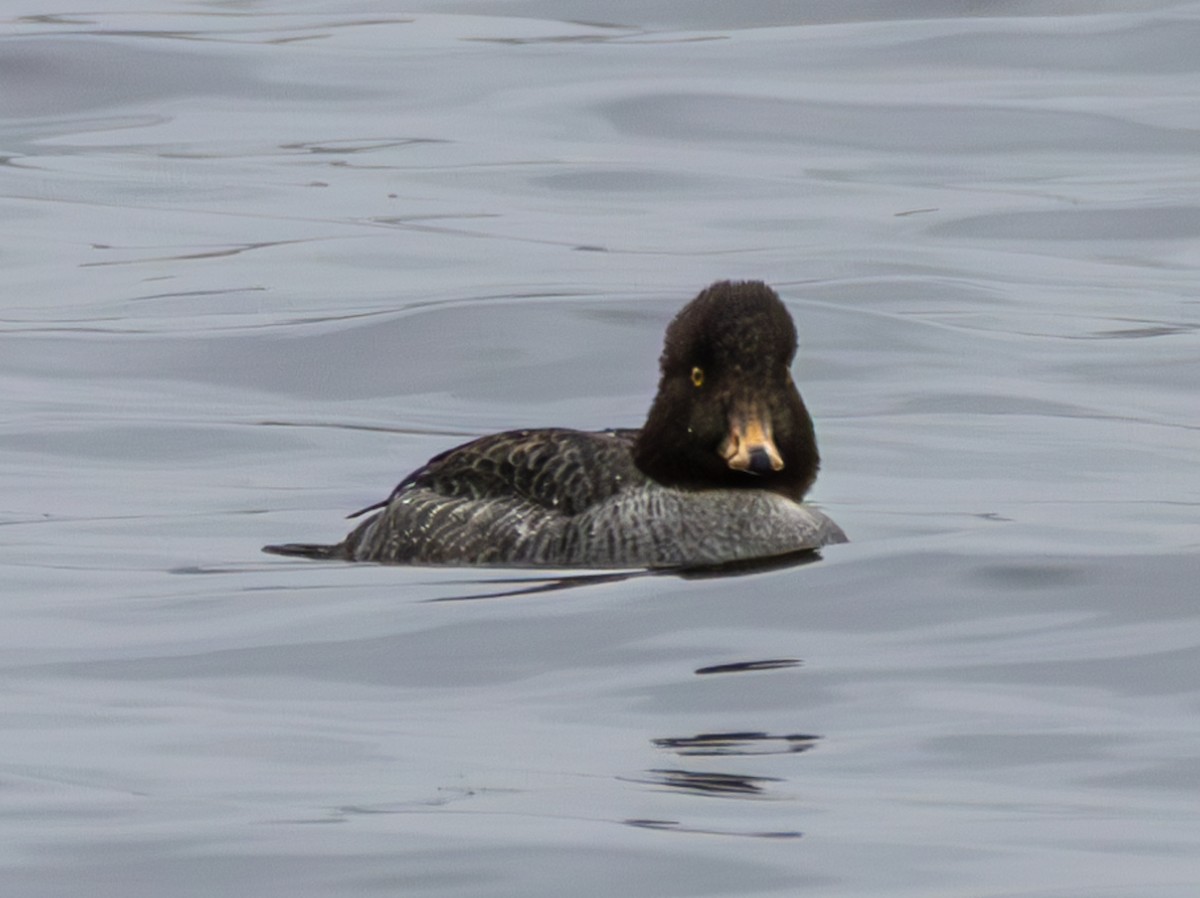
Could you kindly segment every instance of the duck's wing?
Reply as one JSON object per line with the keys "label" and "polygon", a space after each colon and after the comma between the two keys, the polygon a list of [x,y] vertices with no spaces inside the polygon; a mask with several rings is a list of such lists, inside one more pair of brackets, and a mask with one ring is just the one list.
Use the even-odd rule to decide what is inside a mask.
{"label": "duck's wing", "polygon": [[573,515],[610,496],[642,477],[633,463],[631,450],[637,430],[588,432],[565,429],[512,430],[484,437],[443,452],[403,480],[386,499],[353,513],[352,518],[385,507],[404,492],[421,488],[454,500],[522,500],[565,515]]}

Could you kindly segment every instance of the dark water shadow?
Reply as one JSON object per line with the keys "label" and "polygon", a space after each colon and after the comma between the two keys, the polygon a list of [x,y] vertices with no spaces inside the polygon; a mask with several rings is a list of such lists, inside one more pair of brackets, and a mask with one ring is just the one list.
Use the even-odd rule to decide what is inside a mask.
{"label": "dark water shadow", "polygon": [[743,832],[684,826],[678,821],[637,818],[632,818],[622,821],[627,825],[639,828],[694,834],[730,836],[739,836],[755,838],[776,839],[792,839],[802,837],[803,833],[799,831],[761,831]]}
{"label": "dark water shadow", "polygon": [[764,573],[812,564],[823,559],[818,548],[805,548],[792,552],[761,558],[727,562],[721,564],[690,567],[659,571],[657,573],[674,575],[686,579],[699,579],[714,578],[735,575]]}
{"label": "dark water shadow", "polygon": [[519,597],[619,582],[652,575],[654,572],[643,570],[598,573],[549,577],[522,577],[455,581],[453,585],[473,586],[478,585],[495,585],[499,588],[492,591],[465,595],[447,596],[423,600],[431,603],[473,601],[477,600]]}
{"label": "dark water shadow", "polygon": [[739,755],[792,754],[809,750],[820,740],[821,736],[810,734],[793,734],[775,735],[760,731],[703,733],[688,737],[674,737],[656,738],[651,741],[656,747],[673,751],[681,756],[716,756]]}
{"label": "dark water shadow", "polygon": [[782,778],[669,768],[657,768],[646,771],[647,776],[639,778],[621,777],[623,781],[668,788],[694,795],[727,797],[766,798],[765,785],[772,783],[784,782]]}
{"label": "dark water shadow", "polygon": [[[822,559],[817,549],[804,549],[796,552],[760,559],[745,560],[690,568],[654,569],[626,569],[618,571],[546,576],[503,577],[492,579],[453,581],[463,585],[495,585],[500,587],[493,591],[466,595],[448,596],[424,600],[430,602],[469,601],[487,599],[510,598],[622,582],[637,578],[669,576],[684,579],[702,579],[763,573],[811,564]],[[766,665],[791,666],[790,660],[786,662],[747,662]]]}
{"label": "dark water shadow", "polygon": [[698,675],[751,672],[782,669],[801,666],[804,662],[799,659],[767,659],[757,661],[737,662],[707,666],[697,669],[693,672]]}

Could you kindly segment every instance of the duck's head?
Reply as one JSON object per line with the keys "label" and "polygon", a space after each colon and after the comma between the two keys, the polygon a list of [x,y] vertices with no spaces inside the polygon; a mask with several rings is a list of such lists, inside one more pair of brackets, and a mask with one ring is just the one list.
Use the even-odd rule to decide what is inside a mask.
{"label": "duck's head", "polygon": [[819,461],[812,421],[792,380],[790,368],[798,340],[792,318],[774,291],[761,282],[715,282],[682,309],[666,330],[659,388],[634,450],[637,467],[660,483],[687,488],[763,488],[799,500],[815,480]]}

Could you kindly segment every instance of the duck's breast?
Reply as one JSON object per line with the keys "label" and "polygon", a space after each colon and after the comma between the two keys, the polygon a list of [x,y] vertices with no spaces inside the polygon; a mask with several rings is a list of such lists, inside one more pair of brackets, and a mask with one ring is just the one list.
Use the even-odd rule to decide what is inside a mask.
{"label": "duck's breast", "polygon": [[817,508],[762,490],[683,490],[650,484],[618,494],[570,520],[563,547],[569,563],[598,567],[621,566],[671,567],[707,565],[781,555],[846,541],[846,535],[836,523]]}

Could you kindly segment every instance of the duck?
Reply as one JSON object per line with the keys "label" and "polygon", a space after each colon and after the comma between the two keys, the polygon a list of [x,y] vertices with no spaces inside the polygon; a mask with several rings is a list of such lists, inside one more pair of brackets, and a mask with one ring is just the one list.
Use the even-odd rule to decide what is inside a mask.
{"label": "duck", "polygon": [[642,428],[589,431],[559,428],[513,430],[481,437],[443,452],[403,479],[386,498],[349,516],[370,515],[337,544],[294,543],[264,546],[264,551],[280,555],[382,563],[580,568],[701,568],[809,552],[848,540],[844,531],[821,510],[803,500],[816,479],[820,463],[813,421],[790,373],[798,343],[794,321],[776,292],[761,281],[719,281],[704,289],[675,316],[666,329],[657,391]]}

